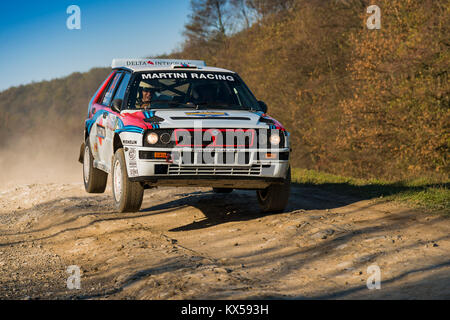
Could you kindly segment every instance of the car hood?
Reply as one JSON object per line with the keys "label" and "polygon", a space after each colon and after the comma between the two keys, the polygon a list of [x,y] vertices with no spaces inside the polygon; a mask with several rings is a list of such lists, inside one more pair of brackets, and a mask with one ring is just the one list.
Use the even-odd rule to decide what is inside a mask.
{"label": "car hood", "polygon": [[157,124],[159,128],[192,128],[195,126],[201,126],[205,128],[267,128],[269,124],[266,117],[260,112],[241,110],[199,110],[191,109],[175,110],[171,109],[169,110],[130,111],[123,112],[122,114],[128,117],[143,121],[148,126],[153,124]]}

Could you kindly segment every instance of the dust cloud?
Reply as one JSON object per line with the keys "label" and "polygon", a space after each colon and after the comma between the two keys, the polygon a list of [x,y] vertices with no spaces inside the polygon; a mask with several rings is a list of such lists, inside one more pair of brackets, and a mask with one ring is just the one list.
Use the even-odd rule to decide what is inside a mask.
{"label": "dust cloud", "polygon": [[78,160],[80,147],[83,137],[82,130],[77,134],[73,133],[73,130],[68,131],[60,130],[53,130],[39,131],[31,130],[19,137],[10,137],[7,144],[0,147],[0,190],[8,190],[15,186],[42,183],[67,183],[82,182],[82,167]]}

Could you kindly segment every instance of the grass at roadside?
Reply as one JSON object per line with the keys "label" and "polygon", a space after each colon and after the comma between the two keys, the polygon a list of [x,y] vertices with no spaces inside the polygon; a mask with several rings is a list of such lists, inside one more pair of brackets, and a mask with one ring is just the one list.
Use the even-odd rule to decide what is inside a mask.
{"label": "grass at roadside", "polygon": [[292,182],[306,186],[311,186],[343,194],[346,194],[366,199],[379,198],[386,200],[400,201],[408,204],[412,206],[427,209],[434,212],[442,212],[450,217],[450,197],[449,182],[438,182],[425,179],[418,179],[407,181],[387,181],[375,179],[371,179],[367,180],[340,176],[313,170],[294,168],[292,172]]}

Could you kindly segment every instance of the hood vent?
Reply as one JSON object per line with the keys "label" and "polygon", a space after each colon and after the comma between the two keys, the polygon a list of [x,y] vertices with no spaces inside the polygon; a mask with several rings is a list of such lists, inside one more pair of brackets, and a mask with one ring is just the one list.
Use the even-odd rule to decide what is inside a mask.
{"label": "hood vent", "polygon": [[251,119],[247,117],[225,117],[219,116],[221,117],[213,116],[200,116],[202,117],[196,116],[191,116],[193,117],[185,116],[179,117],[171,117],[172,120],[206,120],[204,119],[211,120],[242,120],[247,121]]}
{"label": "hood vent", "polygon": [[164,121],[166,119],[156,116],[151,116],[153,117],[146,118],[145,117],[144,122],[151,123],[159,123]]}

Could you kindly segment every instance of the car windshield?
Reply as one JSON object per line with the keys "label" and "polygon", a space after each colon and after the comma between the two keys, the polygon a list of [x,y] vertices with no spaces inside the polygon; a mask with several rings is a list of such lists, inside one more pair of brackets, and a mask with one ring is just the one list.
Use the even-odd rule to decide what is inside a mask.
{"label": "car windshield", "polygon": [[251,92],[239,77],[232,73],[189,71],[180,71],[165,72],[161,71],[137,73],[132,82],[130,88],[127,105],[127,109],[157,109],[180,108],[209,109],[260,110],[259,104]]}

